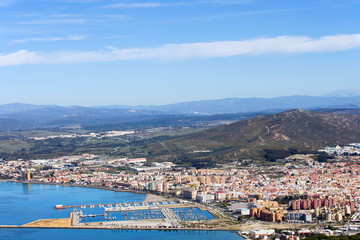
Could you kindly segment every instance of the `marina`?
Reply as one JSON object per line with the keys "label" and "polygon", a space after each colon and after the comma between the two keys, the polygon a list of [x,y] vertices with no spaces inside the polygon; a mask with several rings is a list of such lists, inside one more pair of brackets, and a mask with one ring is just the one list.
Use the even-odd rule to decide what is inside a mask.
{"label": "marina", "polygon": [[187,209],[181,208],[177,208],[175,209],[171,209],[177,216],[180,220],[181,221],[193,221],[208,220],[212,220],[216,218],[208,211],[203,211],[198,208],[185,208]]}
{"label": "marina", "polygon": [[156,202],[146,203],[142,202],[134,203],[125,203],[107,204],[83,205],[67,206],[67,208],[75,208],[73,212],[70,213],[71,223],[72,226],[107,226],[123,228],[131,227],[156,228],[182,228],[182,222],[197,221],[203,221],[216,219],[209,211],[200,209],[194,205],[183,201],[164,201],[162,202]]}
{"label": "marina", "polygon": [[144,202],[122,203],[113,203],[101,204],[103,203],[98,204],[94,204],[72,205],[64,205],[58,204],[53,207],[57,210],[73,208],[79,208],[83,209],[90,208],[94,208],[98,207],[103,208],[108,212],[115,211],[125,211],[151,209],[155,209],[161,206],[168,206],[170,207],[176,204],[185,204],[188,202],[179,200],[177,201],[171,201],[149,202]]}

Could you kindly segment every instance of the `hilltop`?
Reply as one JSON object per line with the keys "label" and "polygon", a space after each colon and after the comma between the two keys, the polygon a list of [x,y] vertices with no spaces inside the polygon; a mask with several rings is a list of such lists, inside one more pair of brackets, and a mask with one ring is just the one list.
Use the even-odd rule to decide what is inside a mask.
{"label": "hilltop", "polygon": [[[206,158],[206,161],[217,162],[247,158],[264,159],[268,157],[275,151],[283,151],[284,154],[305,151],[316,151],[322,147],[355,142],[360,142],[360,115],[356,114],[342,113],[315,112],[298,110],[291,110],[271,115],[259,116],[251,119],[243,120],[227,125],[222,126],[159,143],[154,144],[150,147],[155,155],[165,155],[168,157],[174,157],[180,160],[202,159]],[[198,150],[211,150],[208,154],[193,152]]]}

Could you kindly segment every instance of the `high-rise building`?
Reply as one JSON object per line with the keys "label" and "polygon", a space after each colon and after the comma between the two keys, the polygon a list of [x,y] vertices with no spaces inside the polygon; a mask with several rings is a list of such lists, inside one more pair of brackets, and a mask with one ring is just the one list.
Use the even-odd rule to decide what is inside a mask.
{"label": "high-rise building", "polygon": [[26,170],[27,171],[22,172],[22,176],[23,180],[27,181],[31,180],[31,175],[30,171]]}

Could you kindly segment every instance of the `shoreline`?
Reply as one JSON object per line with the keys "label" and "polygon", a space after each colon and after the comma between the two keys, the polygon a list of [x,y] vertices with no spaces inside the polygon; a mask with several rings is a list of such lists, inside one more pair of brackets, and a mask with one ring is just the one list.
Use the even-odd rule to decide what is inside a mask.
{"label": "shoreline", "polygon": [[[270,224],[261,224],[257,223],[255,224],[251,224],[249,225],[245,224],[216,228],[161,228],[157,227],[151,228],[127,227],[113,227],[91,226],[36,226],[14,225],[0,225],[0,229],[20,229],[24,228],[33,229],[86,229],[111,230],[136,230],[149,231],[153,230],[168,231],[226,231],[236,232],[237,235],[245,240],[250,239],[242,234],[243,228],[258,229],[261,225],[261,228],[268,229],[270,228],[281,229],[286,226],[279,227],[282,225],[275,224],[277,225]],[[109,190],[117,192],[129,192],[137,194],[144,194],[145,196],[143,202],[148,201],[154,201],[159,200],[156,198],[162,198],[163,200],[167,199],[165,197],[150,193],[145,191],[137,190],[114,189],[112,188],[102,186],[84,185],[71,184],[43,182],[31,181],[24,181],[9,179],[10,180],[2,179],[1,178],[0,182],[10,182],[26,184],[42,184],[63,186],[74,187],[80,187],[98,189],[105,190]]]}
{"label": "shoreline", "polygon": [[[118,230],[161,230],[165,231],[168,230],[205,231],[230,231],[237,232],[237,235],[245,239],[249,238],[243,235],[242,235],[241,231],[255,229],[285,229],[294,228],[298,229],[309,226],[305,224],[300,224],[296,226],[287,224],[263,223],[257,222],[250,224],[235,224],[235,225],[217,228],[155,228],[141,228],[131,227],[127,228],[117,227],[85,226],[40,226],[6,225],[0,225],[0,229],[5,228],[33,228],[56,229],[95,229]],[[98,189],[105,190],[109,190],[119,192],[129,192],[137,194],[142,194],[146,195],[144,200],[141,202],[149,201],[153,201],[152,197],[166,199],[165,197],[150,193],[145,191],[137,190],[133,190],[115,189],[107,187],[100,186],[86,185],[81,185],[58,183],[41,182],[29,181],[22,181],[10,179],[9,180],[1,179],[0,182],[10,182],[26,184],[43,184],[64,186],[75,187],[81,187]]]}
{"label": "shoreline", "polygon": [[60,186],[77,187],[90,188],[104,190],[108,190],[118,192],[129,192],[137,194],[147,194],[147,192],[141,190],[127,189],[117,189],[103,186],[89,185],[85,185],[66,183],[54,183],[50,182],[32,181],[27,181],[8,179],[10,180],[1,180],[1,182],[12,182],[26,184],[38,184],[55,185]]}
{"label": "shoreline", "polygon": [[161,201],[168,199],[169,198],[142,190],[128,189],[117,189],[103,186],[89,185],[82,185],[66,183],[54,183],[50,182],[30,181],[15,180],[11,179],[7,180],[2,179],[0,182],[10,182],[26,184],[39,184],[54,185],[58,186],[75,187],[79,187],[96,189],[112,191],[119,192],[128,192],[136,194],[142,194],[146,196],[142,202]]}
{"label": "shoreline", "polygon": [[[0,229],[27,229],[25,228],[32,229],[87,229],[110,230],[142,230],[149,231],[153,230],[170,231],[227,231],[236,232],[238,231],[230,227],[232,226],[227,227],[215,228],[178,228],[172,227],[168,228],[158,227],[149,228],[133,227],[116,227],[94,226],[35,226],[31,226],[25,224],[23,225],[0,225]],[[135,190],[115,189],[107,187],[90,185],[81,185],[62,183],[41,182],[35,181],[25,181],[9,179],[9,180],[2,179],[0,182],[9,182],[27,184],[42,184],[62,186],[77,187],[91,188],[95,189],[108,190],[119,192],[129,192],[137,194],[144,194],[145,198],[142,202],[149,202],[154,201],[165,200],[168,198],[154,194],[148,192],[139,190]]]}

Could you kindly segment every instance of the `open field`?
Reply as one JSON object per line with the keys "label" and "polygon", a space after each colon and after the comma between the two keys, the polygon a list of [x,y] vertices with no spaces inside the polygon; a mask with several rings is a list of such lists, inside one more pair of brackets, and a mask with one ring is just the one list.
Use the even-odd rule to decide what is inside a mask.
{"label": "open field", "polygon": [[0,152],[4,152],[9,153],[22,150],[23,149],[28,149],[32,146],[30,144],[22,140],[18,139],[10,139],[8,140],[4,140],[0,141]]}

